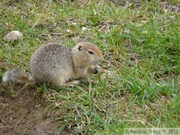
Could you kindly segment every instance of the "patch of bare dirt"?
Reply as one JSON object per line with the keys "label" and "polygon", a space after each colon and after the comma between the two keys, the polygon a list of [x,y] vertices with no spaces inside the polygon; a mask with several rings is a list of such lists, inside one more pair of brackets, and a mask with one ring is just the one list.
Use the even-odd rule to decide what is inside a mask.
{"label": "patch of bare dirt", "polygon": [[63,131],[60,134],[58,130],[61,125],[60,122],[56,121],[56,117],[51,113],[51,108],[46,106],[50,105],[48,103],[48,102],[43,99],[43,97],[38,97],[37,98],[35,89],[31,88],[27,90],[22,90],[20,91],[14,90],[14,92],[19,94],[14,97],[11,96],[14,95],[10,92],[11,88],[6,86],[5,91],[4,90],[3,91],[4,87],[1,83],[0,86],[0,135],[50,135],[54,134],[59,135],[59,134],[63,135],[67,135],[71,134],[67,131]]}

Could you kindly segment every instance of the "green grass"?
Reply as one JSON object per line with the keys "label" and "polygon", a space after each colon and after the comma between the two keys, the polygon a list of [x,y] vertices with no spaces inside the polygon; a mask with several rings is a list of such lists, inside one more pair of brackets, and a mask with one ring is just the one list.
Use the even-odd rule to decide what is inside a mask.
{"label": "green grass", "polygon": [[[98,76],[92,76],[92,80],[98,80],[98,83],[89,84],[85,83],[74,88],[52,88],[45,85],[36,90],[43,89],[45,97],[51,104],[54,108],[53,113],[59,116],[58,119],[62,125],[61,130],[66,128],[74,133],[87,134],[123,134],[123,128],[152,128],[156,127],[163,128],[177,128],[180,124],[180,42],[180,14],[177,12],[178,8],[178,0],[164,2],[159,0],[147,2],[148,1],[134,2],[129,0],[129,4],[122,0],[115,4],[112,3],[107,0],[99,2],[95,0],[91,1],[74,1],[56,2],[55,0],[31,2],[31,0],[18,2],[7,2],[10,0],[2,0],[0,3],[0,31],[1,35],[0,48],[0,67],[1,75],[8,69],[16,67],[29,70],[29,61],[32,54],[40,45],[51,42],[55,42],[72,46],[83,40],[87,40],[96,44],[102,49],[105,59],[101,65],[109,70],[109,74],[102,74]],[[23,39],[14,43],[8,43],[3,40],[4,35],[11,30],[20,30],[23,34]],[[81,29],[88,28],[85,30]]]}

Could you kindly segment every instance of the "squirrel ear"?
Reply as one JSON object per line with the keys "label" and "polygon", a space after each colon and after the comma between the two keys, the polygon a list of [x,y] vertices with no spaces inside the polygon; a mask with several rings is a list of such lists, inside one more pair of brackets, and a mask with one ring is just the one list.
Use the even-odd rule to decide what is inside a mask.
{"label": "squirrel ear", "polygon": [[80,45],[78,48],[79,52],[80,51],[82,50],[82,46]]}

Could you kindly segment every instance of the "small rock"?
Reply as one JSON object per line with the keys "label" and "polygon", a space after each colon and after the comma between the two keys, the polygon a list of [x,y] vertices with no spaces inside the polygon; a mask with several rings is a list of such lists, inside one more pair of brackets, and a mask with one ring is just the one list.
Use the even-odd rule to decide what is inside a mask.
{"label": "small rock", "polygon": [[11,31],[11,32],[5,35],[4,40],[9,42],[12,41],[16,41],[22,39],[22,33],[18,31]]}

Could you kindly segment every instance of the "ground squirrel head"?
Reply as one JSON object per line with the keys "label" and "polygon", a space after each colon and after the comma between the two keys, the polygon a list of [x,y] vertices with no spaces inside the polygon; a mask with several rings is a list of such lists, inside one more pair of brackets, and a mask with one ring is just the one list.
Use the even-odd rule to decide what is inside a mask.
{"label": "ground squirrel head", "polygon": [[103,58],[101,50],[95,45],[89,42],[81,42],[79,43],[72,48],[72,53],[75,66],[80,67],[85,67],[90,66],[97,63],[101,60],[103,60]]}

